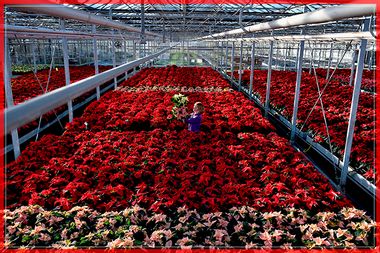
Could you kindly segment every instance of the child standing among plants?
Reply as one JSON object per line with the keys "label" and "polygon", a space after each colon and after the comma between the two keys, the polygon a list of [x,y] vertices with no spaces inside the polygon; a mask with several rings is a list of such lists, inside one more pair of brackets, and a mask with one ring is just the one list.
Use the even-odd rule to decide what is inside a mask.
{"label": "child standing among plants", "polygon": [[202,119],[202,114],[204,111],[204,107],[202,103],[201,102],[197,102],[194,104],[193,113],[190,114],[190,117],[185,120],[186,123],[188,123],[188,130],[194,132],[199,132],[200,130],[201,123]]}

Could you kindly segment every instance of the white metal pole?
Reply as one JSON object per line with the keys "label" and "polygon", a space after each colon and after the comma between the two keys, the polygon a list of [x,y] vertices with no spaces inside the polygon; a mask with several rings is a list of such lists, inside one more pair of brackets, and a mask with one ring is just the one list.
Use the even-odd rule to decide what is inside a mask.
{"label": "white metal pole", "polygon": [[225,58],[225,68],[227,71],[228,61],[228,42],[226,43]]}
{"label": "white metal pole", "polygon": [[295,134],[297,126],[297,117],[299,101],[300,94],[300,90],[302,74],[302,68],[304,49],[304,41],[301,41],[299,47],[297,61],[297,71],[296,82],[295,93],[293,111],[292,119],[291,138],[290,138],[293,143],[295,135]]}
{"label": "white metal pole", "polygon": [[[364,60],[367,44],[367,39],[362,39],[360,43],[360,49],[359,53],[358,60],[355,77],[354,88],[351,105],[349,122],[348,127],[346,141],[345,145],[343,162],[343,166],[340,179],[340,184],[341,190],[345,191],[344,190],[346,183],[349,163],[353,138],[354,134],[354,130],[359,99],[361,91],[361,86],[362,76],[364,65]],[[363,30],[368,31],[369,29],[369,19],[365,19]]]}
{"label": "white metal pole", "polygon": [[[8,109],[14,106],[13,95],[11,85],[11,61],[10,54],[9,41],[6,36],[5,38],[4,49],[5,53],[4,58],[5,62],[4,67],[5,67],[4,80],[5,96]],[[17,159],[21,153],[20,149],[20,145],[17,127],[11,131],[11,134],[13,149],[15,159]]]}
{"label": "white metal pole", "polygon": [[32,43],[32,49],[33,65],[33,72],[36,73],[37,73],[37,69],[36,56],[35,50],[36,48],[36,43]]}
{"label": "white metal pole", "polygon": [[371,70],[372,68],[372,63],[373,55],[373,51],[371,50],[367,52],[369,53],[368,67],[368,70]]}
{"label": "white metal pole", "polygon": [[238,90],[241,91],[242,74],[243,69],[242,68],[243,51],[243,41],[241,41],[240,44],[240,51],[239,66],[239,76],[238,83],[239,85]]}
{"label": "white metal pole", "polygon": [[252,97],[253,84],[254,76],[255,57],[255,42],[252,43],[251,54],[251,63],[250,78],[249,95],[249,97]]}
{"label": "white metal pole", "polygon": [[[116,62],[115,47],[115,40],[116,39],[112,38],[112,58],[113,68],[117,67],[116,66]],[[114,81],[114,87],[116,90],[117,86],[117,79],[115,76]],[[114,34],[114,30],[112,30],[112,34]]]}
{"label": "white metal pole", "polygon": [[328,81],[329,77],[329,76],[331,65],[333,54],[332,55],[333,51],[333,43],[330,43],[329,59],[328,60],[327,74],[326,78]]}
{"label": "white metal pole", "polygon": [[[68,47],[67,38],[63,36],[62,40],[63,54],[64,62],[65,78],[65,82],[66,86],[70,85],[70,79],[69,60]],[[74,121],[73,120],[73,111],[72,100],[69,100],[68,103],[69,121],[70,122]],[[64,30],[65,28],[64,20],[60,20],[61,26],[61,30]]]}
{"label": "white metal pole", "polygon": [[[93,41],[93,54],[94,60],[95,74],[98,74],[99,72],[98,59],[97,44],[97,40],[94,36]],[[101,99],[100,98],[100,88],[98,85],[96,88],[96,92],[97,100]],[[94,24],[92,27],[92,31],[95,35],[96,31],[96,27]]]}
{"label": "white metal pole", "polygon": [[284,65],[283,70],[286,71],[287,59],[288,50],[288,46],[286,43],[285,54]]}
{"label": "white metal pole", "polygon": [[268,63],[267,83],[266,91],[265,108],[265,117],[267,117],[269,109],[270,101],[270,93],[271,77],[272,67],[273,49],[273,41],[270,41],[270,47]]}
{"label": "white metal pole", "polygon": [[310,64],[309,67],[309,74],[313,73],[312,72],[312,68],[314,67],[312,67],[314,55],[314,48],[312,48],[311,53],[311,55],[309,63]]}
{"label": "white metal pole", "polygon": [[356,44],[353,48],[354,52],[353,50],[352,58],[351,71],[350,77],[349,84],[351,87],[353,84],[355,72],[355,68],[357,57],[357,49]]}
{"label": "white metal pole", "polygon": [[233,78],[234,67],[234,63],[235,49],[235,44],[233,41],[232,45],[231,58],[231,78]]}
{"label": "white metal pole", "polygon": [[[127,63],[128,62],[127,53],[127,41],[125,40],[123,40],[123,51],[124,59],[124,63]],[[125,75],[125,79],[129,78],[128,77],[128,72],[126,72]]]}

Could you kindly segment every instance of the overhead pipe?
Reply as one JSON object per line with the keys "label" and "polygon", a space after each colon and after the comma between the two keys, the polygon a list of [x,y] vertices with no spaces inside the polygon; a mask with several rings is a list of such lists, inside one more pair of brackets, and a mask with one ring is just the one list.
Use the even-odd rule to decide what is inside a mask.
{"label": "overhead pipe", "polygon": [[275,20],[267,22],[245,27],[224,32],[214,34],[202,37],[197,39],[206,39],[226,36],[237,35],[247,33],[269,30],[294,27],[303,25],[316,24],[330,22],[350,18],[368,16],[375,15],[376,11],[376,5],[372,4],[361,4],[359,5],[343,5],[325,8],[310,12],[296,15]]}
{"label": "overhead pipe", "polygon": [[370,32],[348,32],[344,33],[333,33],[329,34],[309,35],[298,35],[268,36],[264,37],[246,38],[240,38],[218,39],[208,39],[204,41],[243,41],[247,42],[260,41],[288,41],[301,40],[299,41],[305,40],[328,41],[344,41],[357,40],[366,39],[371,41],[375,41],[375,39]]}
{"label": "overhead pipe", "polygon": [[[86,11],[76,10],[65,6],[59,5],[45,5],[41,6],[31,5],[9,5],[8,7],[14,8],[15,10],[29,13],[44,14],[51,16],[80,21],[87,23],[99,25],[117,29],[121,30],[125,30],[131,32],[141,33],[140,29],[135,27],[129,26],[119,22],[110,20],[104,17],[85,12]],[[150,32],[145,32],[146,35],[155,36],[162,36],[158,34]]]}
{"label": "overhead pipe", "polygon": [[[63,36],[67,37],[80,39],[93,38],[95,37],[100,38],[120,38],[120,35],[114,35],[106,33],[101,34],[81,32],[70,31],[58,30],[43,28],[34,28],[19,26],[9,25],[5,25],[5,29],[8,37],[34,37],[32,38],[39,37],[45,38],[56,37],[63,37]],[[127,37],[131,39],[133,37]]]}
{"label": "overhead pipe", "polygon": [[98,86],[148,61],[168,51],[172,47],[168,47],[154,54],[133,61],[101,73],[60,88],[31,99],[12,107],[8,108],[4,111],[6,130],[7,133],[36,119],[42,115],[54,109],[67,103],[67,101],[75,99],[85,93],[94,89]]}

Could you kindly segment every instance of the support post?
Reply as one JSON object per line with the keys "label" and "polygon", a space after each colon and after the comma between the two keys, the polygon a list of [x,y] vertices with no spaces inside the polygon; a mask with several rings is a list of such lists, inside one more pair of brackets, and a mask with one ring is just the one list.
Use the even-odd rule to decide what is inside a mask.
{"label": "support post", "polygon": [[[115,48],[115,40],[113,36],[112,41],[112,58],[113,68],[117,67],[116,66],[116,57],[115,53],[116,55]],[[117,86],[117,79],[115,76],[114,81],[114,87],[116,90]],[[112,34],[114,34],[114,30],[112,30]]]}
{"label": "support post", "polygon": [[254,76],[255,59],[255,42],[252,43],[251,54],[251,61],[250,78],[249,95],[249,97],[252,97],[253,84]]}
{"label": "support post", "polygon": [[333,43],[330,43],[329,57],[328,62],[327,73],[326,78],[328,81],[329,77],[329,76],[331,65],[333,54],[332,55],[333,49]]}
{"label": "support post", "polygon": [[357,51],[356,44],[353,49],[354,49],[352,56],[351,71],[349,85],[352,86],[353,84],[355,72],[355,65],[357,58]]}
{"label": "support post", "polygon": [[368,50],[369,55],[368,66],[368,70],[372,70],[373,52],[371,49],[369,52]]}
{"label": "support post", "polygon": [[291,142],[294,142],[295,134],[297,126],[297,117],[299,101],[300,94],[300,90],[302,74],[302,68],[304,49],[304,41],[301,41],[299,47],[297,59],[297,71],[296,82],[295,93],[293,111],[292,119],[291,136]]}
{"label": "support post", "polygon": [[271,76],[272,68],[273,50],[273,41],[270,41],[270,47],[268,63],[268,67],[267,82],[266,92],[265,107],[265,117],[267,117],[269,109],[270,99],[270,92]]}
{"label": "support post", "polygon": [[[364,65],[364,59],[366,51],[367,43],[367,39],[361,39],[357,65],[355,77],[354,87],[351,105],[350,114],[346,139],[343,162],[343,166],[340,179],[340,183],[339,186],[344,193],[348,172],[349,160],[351,152],[352,143],[354,134],[354,130],[359,99],[360,94],[361,92],[361,88],[362,76]],[[369,31],[369,18],[364,21],[363,31]]]}
{"label": "support post", "polygon": [[233,80],[234,75],[233,77],[234,65],[235,47],[235,42],[232,43],[231,59],[231,77]]}
{"label": "support post", "polygon": [[284,64],[283,70],[286,71],[287,59],[288,50],[288,46],[286,45],[285,51],[285,55]]}
{"label": "support post", "polygon": [[[97,44],[97,40],[95,36],[94,35],[93,42],[93,55],[94,59],[95,75],[99,73],[98,58]],[[100,98],[100,88],[98,85],[96,88],[96,95],[98,101]],[[92,31],[95,35],[96,31],[96,25],[93,25],[92,27]]]}
{"label": "support post", "polygon": [[313,73],[312,72],[312,66],[314,54],[314,47],[311,51],[311,55],[309,63],[310,64],[309,67],[309,74]]}
{"label": "support post", "polygon": [[228,61],[228,42],[226,42],[225,57],[225,64],[224,64],[227,71]]}
{"label": "support post", "polygon": [[35,51],[36,47],[36,43],[32,43],[32,51],[33,67],[33,72],[36,73],[37,73],[37,69],[36,56]]}
{"label": "support post", "polygon": [[[62,40],[63,56],[64,62],[65,78],[65,82],[66,86],[70,85],[70,79],[69,60],[68,47],[67,38],[63,36]],[[74,121],[73,120],[73,111],[72,100],[69,100],[68,103],[69,121],[70,122]],[[60,20],[61,24],[61,30],[64,30],[65,28],[64,20]]]}
{"label": "support post", "polygon": [[[8,36],[5,36],[4,47],[4,51],[5,53],[4,58],[5,62],[4,67],[5,67],[4,80],[5,96],[8,109],[9,108],[14,106],[13,95],[11,85],[11,62],[9,45],[9,41],[7,37]],[[20,145],[18,133],[18,128],[11,130],[11,134],[13,149],[15,159],[17,159],[21,153],[20,149]]]}
{"label": "support post", "polygon": [[[127,63],[128,62],[127,55],[127,41],[125,40],[123,40],[123,53],[124,57],[123,57],[124,59],[124,63]],[[125,81],[128,77],[128,72],[125,72]]]}
{"label": "support post", "polygon": [[240,49],[239,64],[239,76],[238,83],[239,85],[238,90],[241,91],[242,74],[243,69],[242,68],[243,51],[243,41],[241,41],[240,44]]}

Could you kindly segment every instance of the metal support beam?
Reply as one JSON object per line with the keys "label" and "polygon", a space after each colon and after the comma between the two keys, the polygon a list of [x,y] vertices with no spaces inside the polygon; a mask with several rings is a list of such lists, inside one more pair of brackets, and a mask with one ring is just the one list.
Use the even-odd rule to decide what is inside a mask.
{"label": "metal support beam", "polygon": [[[66,86],[70,85],[70,79],[69,60],[68,45],[66,36],[65,38],[64,36],[62,39],[63,56],[64,64],[65,78],[65,82]],[[72,122],[73,120],[73,113],[72,100],[68,100],[67,105],[68,105],[69,117],[69,122]],[[65,28],[64,20],[60,20],[61,29],[64,30]]]}
{"label": "metal support beam", "polygon": [[36,73],[37,73],[37,69],[36,54],[35,52],[36,48],[36,43],[33,43],[32,46],[32,50],[33,66],[33,72]]}
{"label": "metal support beam", "polygon": [[227,71],[228,61],[228,42],[226,43],[225,56],[225,64],[224,64]]}
{"label": "metal support beam", "polygon": [[[127,63],[128,62],[127,53],[127,41],[125,40],[123,40],[123,55],[124,63]],[[125,79],[129,78],[128,77],[128,72],[126,72],[125,75]]]}
{"label": "metal support beam", "polygon": [[238,85],[239,85],[238,89],[239,91],[241,90],[242,74],[243,70],[242,67],[243,51],[243,41],[241,41],[240,44],[240,48],[239,63],[239,74]]}
{"label": "metal support beam", "polygon": [[358,56],[357,58],[358,54],[357,56],[358,53],[356,45],[353,48],[354,51],[353,52],[352,56],[351,71],[349,85],[352,86],[353,84],[355,72],[355,67],[356,63]]}
{"label": "metal support beam", "polygon": [[[99,67],[98,62],[99,64],[98,57],[97,44],[97,40],[94,36],[93,41],[93,55],[94,59],[95,75],[99,73]],[[96,95],[98,101],[100,98],[100,88],[98,85],[96,88]],[[93,25],[92,28],[92,32],[95,33],[96,33],[96,25]]]}
{"label": "metal support beam", "polygon": [[314,48],[312,48],[311,53],[311,55],[309,63],[309,74],[313,73],[312,72],[312,66],[314,55]]}
{"label": "metal support beam", "polygon": [[265,116],[266,118],[269,110],[270,100],[270,94],[271,76],[272,68],[273,50],[273,41],[271,41],[270,44],[268,64],[267,84],[266,91],[265,108]]}
{"label": "metal support beam", "polygon": [[[116,66],[116,57],[115,53],[116,55],[115,48],[115,40],[116,39],[112,38],[112,60],[113,68],[117,67]],[[117,79],[115,76],[114,81],[114,87],[116,90],[117,86]]]}
{"label": "metal support beam", "polygon": [[233,75],[234,69],[234,65],[235,49],[235,44],[233,41],[232,45],[231,56],[231,78],[235,77]]}
{"label": "metal support beam", "polygon": [[331,65],[333,54],[332,56],[333,48],[333,43],[330,43],[330,47],[329,56],[328,62],[327,73],[326,78],[328,81],[329,77],[329,76]]}
{"label": "metal support beam", "polygon": [[[356,116],[361,90],[362,75],[364,66],[364,59],[366,51],[367,44],[367,40],[363,39],[360,44],[360,48],[358,58],[358,62],[355,77],[354,88],[351,105],[350,114],[344,152],[343,163],[343,167],[341,172],[340,183],[340,187],[343,192],[345,191],[345,187],[347,178],[349,162],[351,153],[352,141],[353,141],[354,131]],[[368,32],[369,28],[370,19],[366,19],[364,22],[363,30]]]}
{"label": "metal support beam", "polygon": [[250,78],[249,95],[249,97],[252,97],[253,85],[254,76],[255,60],[255,42],[252,43],[251,54],[251,63]]}
{"label": "metal support beam", "polygon": [[287,46],[285,49],[285,56],[283,70],[286,71],[287,60],[288,48]]}
{"label": "metal support beam", "polygon": [[[11,85],[11,62],[10,53],[9,42],[7,38],[8,37],[5,37],[4,50],[5,53],[4,58],[4,63],[5,71],[4,75],[5,97],[8,110],[14,106],[13,95]],[[10,129],[11,131],[12,145],[13,145],[14,155],[15,159],[17,159],[21,153],[20,149],[20,145],[18,133],[18,128],[13,128],[15,129]],[[8,129],[5,128],[5,132],[9,132]]]}
{"label": "metal support beam", "polygon": [[304,41],[301,41],[299,47],[297,59],[297,71],[296,82],[295,93],[293,111],[292,119],[291,138],[290,138],[292,143],[294,140],[295,135],[297,126],[297,117],[299,101],[300,94],[300,90],[302,74],[302,68],[304,49]]}

